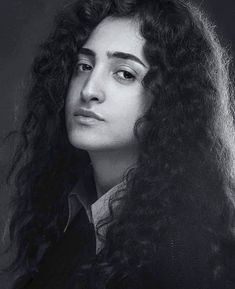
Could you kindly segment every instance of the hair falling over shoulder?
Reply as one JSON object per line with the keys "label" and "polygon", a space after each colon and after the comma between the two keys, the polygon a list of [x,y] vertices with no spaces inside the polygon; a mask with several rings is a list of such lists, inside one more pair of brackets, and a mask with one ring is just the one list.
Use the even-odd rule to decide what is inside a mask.
{"label": "hair falling over shoulder", "polygon": [[[10,225],[10,240],[17,245],[17,253],[11,269],[24,268],[26,275],[33,276],[38,266],[40,251],[43,246],[52,246],[61,236],[67,213],[66,201],[67,195],[75,183],[78,175],[89,162],[89,157],[84,151],[76,150],[69,144],[66,132],[64,114],[64,103],[72,75],[76,65],[78,51],[88,38],[93,29],[106,17],[128,17],[136,19],[140,24],[140,31],[145,40],[144,53],[150,68],[143,81],[147,97],[153,97],[152,106],[142,118],[137,121],[135,131],[139,147],[138,167],[126,173],[125,179],[127,183],[125,194],[119,201],[120,213],[115,219],[111,208],[115,200],[110,204],[110,224],[107,232],[105,245],[94,264],[90,264],[89,274],[97,281],[91,285],[92,289],[119,288],[128,277],[135,278],[141,268],[150,268],[156,260],[156,253],[168,234],[169,228],[200,224],[201,230],[211,235],[210,254],[213,261],[211,265],[213,272],[221,271],[224,263],[218,256],[226,254],[226,244],[233,244],[235,193],[234,189],[235,163],[234,94],[230,77],[229,64],[230,60],[225,50],[221,46],[212,25],[198,9],[189,3],[181,0],[80,0],[71,5],[57,17],[54,31],[41,47],[40,53],[35,59],[32,69],[32,83],[27,96],[27,113],[19,133],[20,139],[10,175],[15,175],[15,193],[12,202],[14,211]],[[144,124],[145,129],[140,132],[139,127]]]}

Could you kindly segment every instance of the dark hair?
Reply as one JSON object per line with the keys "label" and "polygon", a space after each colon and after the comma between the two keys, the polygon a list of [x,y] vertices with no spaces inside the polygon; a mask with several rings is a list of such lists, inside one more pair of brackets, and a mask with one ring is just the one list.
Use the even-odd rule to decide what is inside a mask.
{"label": "dark hair", "polygon": [[[90,161],[87,152],[72,147],[67,138],[64,115],[64,104],[70,81],[75,69],[79,49],[85,43],[93,29],[107,16],[118,17],[134,17],[140,24],[140,32],[146,41],[144,52],[150,68],[143,81],[146,93],[153,97],[152,106],[142,118],[137,121],[135,131],[139,147],[138,166],[127,173],[124,177],[127,184],[124,195],[118,198],[119,214],[114,217],[113,208],[115,200],[110,201],[110,211],[109,224],[104,248],[90,267],[92,274],[96,274],[96,282],[92,288],[102,288],[134,274],[136,269],[152,264],[158,247],[165,239],[169,228],[176,227],[180,224],[200,224],[202,230],[213,236],[213,241],[210,245],[212,257],[219,253],[214,247],[219,244],[219,252],[223,252],[223,245],[233,239],[234,179],[235,142],[233,93],[228,71],[229,59],[221,47],[212,26],[197,8],[188,3],[178,0],[82,0],[75,3],[57,17],[55,30],[41,48],[40,55],[35,59],[32,69],[32,85],[27,97],[27,114],[20,132],[21,140],[17,149],[11,173],[17,172],[15,180],[16,192],[13,201],[15,210],[10,225],[10,238],[17,243],[17,255],[13,264],[13,268],[24,267],[26,275],[33,275],[37,268],[41,247],[52,246],[61,236],[68,212],[66,197],[85,167]],[[218,268],[218,263],[214,262],[212,268],[215,273]],[[143,122],[145,129],[141,134],[138,129]]]}

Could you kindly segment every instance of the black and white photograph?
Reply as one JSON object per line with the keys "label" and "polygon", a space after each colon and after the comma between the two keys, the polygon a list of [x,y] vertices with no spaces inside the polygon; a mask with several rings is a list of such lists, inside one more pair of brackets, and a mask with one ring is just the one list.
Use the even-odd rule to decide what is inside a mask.
{"label": "black and white photograph", "polygon": [[0,191],[0,289],[235,289],[235,58],[235,0],[1,0],[0,5]]}

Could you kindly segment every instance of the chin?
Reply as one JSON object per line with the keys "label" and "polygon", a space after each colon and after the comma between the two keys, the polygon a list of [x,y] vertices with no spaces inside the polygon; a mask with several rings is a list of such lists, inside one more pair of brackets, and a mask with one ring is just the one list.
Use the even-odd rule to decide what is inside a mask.
{"label": "chin", "polygon": [[102,151],[107,150],[107,145],[106,145],[99,139],[90,137],[83,137],[72,134],[70,135],[68,135],[69,141],[72,146],[78,149],[81,149],[87,151]]}
{"label": "chin", "polygon": [[106,134],[106,138],[103,137],[105,136],[100,136],[99,134],[89,133],[90,134],[80,132],[75,130],[71,130],[68,134],[69,141],[72,146],[78,149],[80,149],[90,152],[88,151],[95,152],[104,152],[121,150],[129,148],[134,148],[136,145],[136,141],[133,136],[133,139],[124,139],[112,138],[110,135],[110,139]]}

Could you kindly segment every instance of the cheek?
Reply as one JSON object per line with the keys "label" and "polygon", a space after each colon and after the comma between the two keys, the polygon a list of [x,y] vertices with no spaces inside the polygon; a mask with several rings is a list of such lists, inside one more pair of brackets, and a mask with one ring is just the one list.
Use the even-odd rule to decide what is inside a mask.
{"label": "cheek", "polygon": [[75,79],[72,79],[69,87],[66,99],[66,104],[68,108],[69,109],[74,106],[74,104],[78,103],[79,99],[80,99],[80,95],[83,84],[83,81],[79,79],[79,82],[77,78],[73,78]]}
{"label": "cheek", "polygon": [[72,117],[74,112],[74,108],[76,107],[76,101],[75,103],[73,96],[72,98],[72,94],[68,93],[68,94],[65,101],[65,111],[64,109],[65,115],[65,121],[68,133],[69,132],[72,130],[73,126],[73,121]]}
{"label": "cheek", "polygon": [[143,89],[139,89],[139,91],[135,91],[131,93],[126,93],[128,94],[121,96],[119,104],[118,102],[114,104],[114,107],[119,107],[119,114],[124,121],[127,121],[126,126],[128,122],[134,123],[132,122],[134,122],[140,117],[144,114],[148,106],[148,104],[145,97]]}
{"label": "cheek", "polygon": [[76,107],[78,105],[80,96],[80,90],[78,86],[77,85],[73,85],[69,88],[65,101],[65,114],[66,118],[69,117]]}
{"label": "cheek", "polygon": [[71,126],[71,118],[72,110],[71,112],[72,105],[70,101],[70,97],[69,99],[68,95],[65,101],[65,120],[67,129],[69,129]]}
{"label": "cheek", "polygon": [[114,134],[116,139],[124,140],[133,140],[134,138],[134,128],[137,120],[144,114],[144,109],[143,111],[144,104],[142,100],[140,99],[135,99],[135,102],[132,98],[133,101],[126,101],[124,106],[123,104],[118,106],[118,105],[115,107],[119,109],[116,109],[112,116],[113,122],[110,122],[111,126],[109,127],[110,131],[110,133]]}

